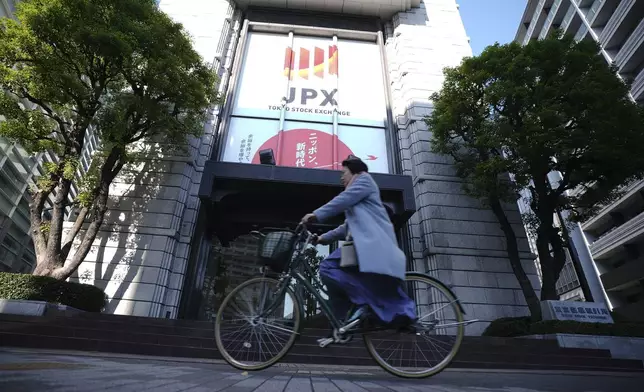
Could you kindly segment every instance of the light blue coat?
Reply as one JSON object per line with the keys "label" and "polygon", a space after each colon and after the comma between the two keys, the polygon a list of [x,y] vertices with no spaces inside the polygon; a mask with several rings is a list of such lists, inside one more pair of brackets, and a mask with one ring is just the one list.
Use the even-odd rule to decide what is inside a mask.
{"label": "light blue coat", "polygon": [[379,190],[373,178],[368,173],[362,173],[354,182],[341,193],[325,205],[313,212],[321,223],[344,212],[346,219],[344,224],[335,229],[324,234],[322,238],[327,241],[345,240],[349,228],[354,243],[361,272],[387,275],[403,280],[405,275],[406,267],[406,257],[403,251],[399,248],[392,223],[381,200]]}

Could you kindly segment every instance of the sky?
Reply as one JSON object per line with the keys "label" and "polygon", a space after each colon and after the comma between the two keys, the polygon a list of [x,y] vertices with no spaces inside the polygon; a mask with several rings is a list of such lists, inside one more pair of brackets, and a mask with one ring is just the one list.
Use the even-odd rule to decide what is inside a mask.
{"label": "sky", "polygon": [[498,42],[502,44],[507,43],[513,40],[516,33],[527,2],[527,0],[456,0],[460,7],[460,12],[467,33],[470,38],[470,42],[474,55],[478,55],[487,46]]}

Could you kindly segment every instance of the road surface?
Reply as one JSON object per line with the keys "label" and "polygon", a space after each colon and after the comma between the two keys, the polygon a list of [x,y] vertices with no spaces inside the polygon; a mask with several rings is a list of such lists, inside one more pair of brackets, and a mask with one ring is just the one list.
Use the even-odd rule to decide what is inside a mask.
{"label": "road surface", "polygon": [[69,352],[55,352],[40,350],[0,349],[0,392],[32,392],[37,391],[58,392],[77,391],[88,392],[95,391],[132,392],[149,391],[172,392],[210,392],[215,391],[238,392],[362,392],[366,391],[389,392],[575,392],[643,392],[644,373],[590,373],[554,371],[518,371],[448,370],[432,378],[423,380],[404,380],[393,377],[375,367],[338,367],[303,365],[279,365],[268,370],[248,374],[234,369],[220,362],[212,361],[184,360]]}

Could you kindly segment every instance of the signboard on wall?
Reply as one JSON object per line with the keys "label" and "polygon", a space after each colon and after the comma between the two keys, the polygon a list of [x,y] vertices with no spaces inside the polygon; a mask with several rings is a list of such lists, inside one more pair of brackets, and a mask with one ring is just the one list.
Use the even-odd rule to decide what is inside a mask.
{"label": "signboard on wall", "polygon": [[613,323],[612,315],[604,304],[592,302],[568,301],[543,301],[542,304],[544,319],[555,320],[564,320],[595,323]]}
{"label": "signboard on wall", "polygon": [[295,37],[291,48],[288,35],[261,33],[250,33],[238,90],[235,100],[233,115],[269,118],[279,118],[279,110],[284,97],[287,102],[287,119],[330,122],[335,102],[340,112],[340,122],[366,126],[384,127],[386,116],[386,104],[380,54],[378,44],[368,42],[339,40],[335,44],[331,38],[305,37]]}
{"label": "signboard on wall", "polygon": [[[350,154],[361,157],[373,172],[389,172],[385,127],[386,119],[386,104],[379,46],[374,43],[358,41],[335,40],[328,38],[294,36],[292,47],[290,37],[284,34],[253,33],[249,35],[233,109],[223,159],[231,162],[259,163],[258,151],[272,147],[279,165],[310,168],[331,169]],[[333,134],[333,114],[336,107],[339,113],[337,134]],[[285,120],[282,130],[279,121],[283,101],[286,103]]]}
{"label": "signboard on wall", "polygon": [[259,150],[270,148],[280,156],[281,165],[308,168],[331,169],[333,165],[332,147],[335,142],[338,149],[337,156],[344,160],[350,154],[360,157],[369,167],[371,172],[387,173],[389,168],[386,145],[386,137],[384,128],[371,128],[346,125],[340,125],[336,137],[332,133],[332,124],[309,123],[294,121],[286,121],[284,127],[282,149],[277,151],[278,134],[276,130],[278,126],[278,120],[264,119],[232,118],[230,124],[228,141],[225,150],[223,160],[231,162],[252,163],[259,164]]}

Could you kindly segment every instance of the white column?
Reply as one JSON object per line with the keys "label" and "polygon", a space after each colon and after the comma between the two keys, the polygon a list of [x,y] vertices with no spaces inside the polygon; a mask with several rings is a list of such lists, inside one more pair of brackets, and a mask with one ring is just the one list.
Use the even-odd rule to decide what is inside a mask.
{"label": "white column", "polygon": [[[582,271],[577,271],[578,274],[583,274],[588,286],[594,302],[603,303],[611,310],[611,305],[603,285],[595,262],[594,261],[587,242],[579,223],[574,223],[569,230],[570,239],[576,251]],[[563,175],[559,172],[551,172],[548,176],[551,186],[554,188],[558,187],[559,182],[563,180]],[[561,214],[565,224],[569,223],[570,211],[562,211]]]}

